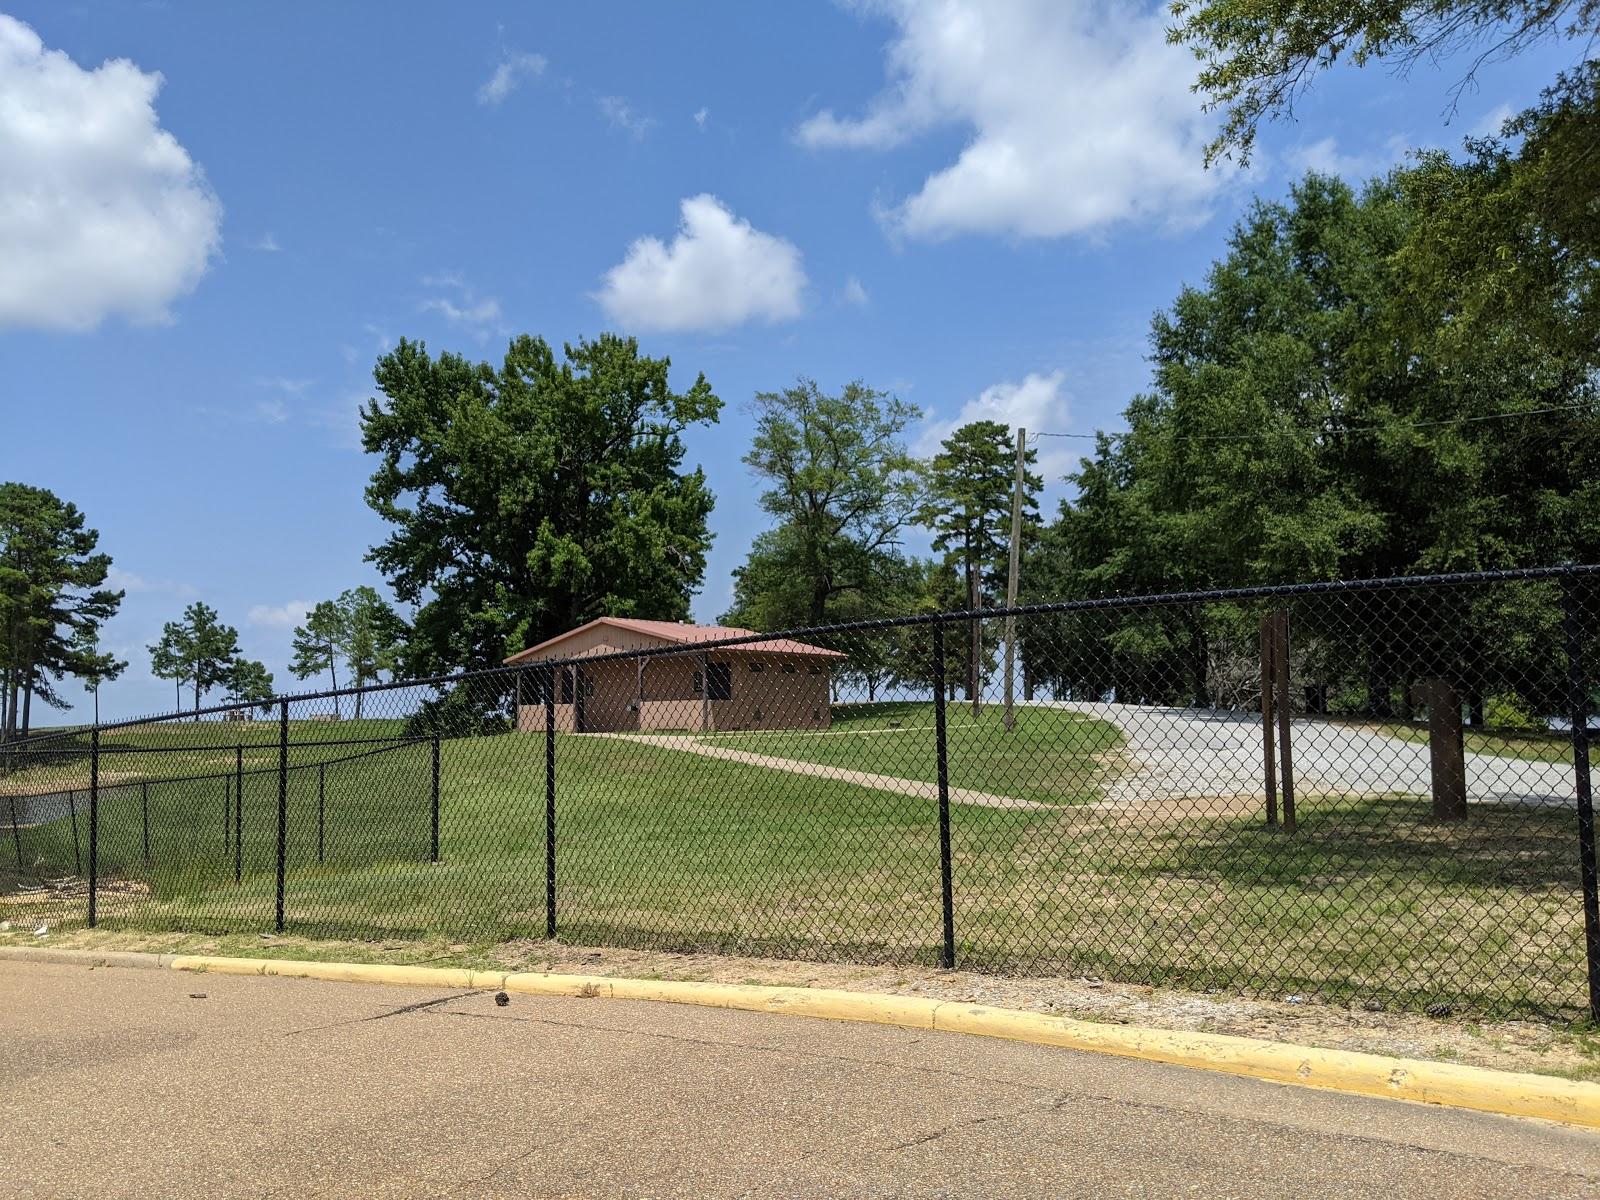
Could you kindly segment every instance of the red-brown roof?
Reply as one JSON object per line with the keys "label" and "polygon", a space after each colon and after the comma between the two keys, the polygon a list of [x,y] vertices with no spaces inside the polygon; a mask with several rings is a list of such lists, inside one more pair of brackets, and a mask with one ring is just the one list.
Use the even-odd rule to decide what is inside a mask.
{"label": "red-brown roof", "polygon": [[[615,617],[601,617],[528,648],[505,659],[508,664],[520,661],[596,626],[608,626],[679,644],[721,641],[734,638],[758,636],[760,631],[734,627]],[[840,652],[787,638],[770,638],[729,647],[730,651],[833,658],[848,657]]]}

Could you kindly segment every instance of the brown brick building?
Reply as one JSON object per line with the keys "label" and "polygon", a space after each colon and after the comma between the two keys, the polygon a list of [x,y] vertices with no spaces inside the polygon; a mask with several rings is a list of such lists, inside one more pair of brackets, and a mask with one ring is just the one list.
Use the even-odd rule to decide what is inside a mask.
{"label": "brown brick building", "polygon": [[[605,616],[506,658],[507,665],[526,665],[549,659],[570,660],[557,669],[554,720],[561,732],[692,731],[791,728],[826,728],[829,724],[830,671],[845,655],[791,639],[778,638],[696,651],[694,645],[756,634],[754,630]],[[518,728],[528,732],[545,727],[544,672],[527,672],[521,681],[518,696]],[[604,656],[637,649],[677,651],[621,660]]]}

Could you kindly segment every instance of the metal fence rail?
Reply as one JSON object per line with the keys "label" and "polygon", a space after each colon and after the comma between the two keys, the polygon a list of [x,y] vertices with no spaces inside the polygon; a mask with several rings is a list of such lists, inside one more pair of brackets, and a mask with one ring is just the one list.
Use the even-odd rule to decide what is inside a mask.
{"label": "metal fence rail", "polygon": [[218,932],[273,928],[329,936],[556,937],[586,943],[1047,973],[1413,1008],[1600,1018],[1600,927],[1588,745],[1600,643],[1600,571],[1570,567],[1071,601],[708,640],[692,627],[646,640],[614,628],[502,669],[364,688],[361,720],[334,722],[351,690],[281,698],[248,736],[226,707],[70,731],[3,748],[18,911],[48,921]]}

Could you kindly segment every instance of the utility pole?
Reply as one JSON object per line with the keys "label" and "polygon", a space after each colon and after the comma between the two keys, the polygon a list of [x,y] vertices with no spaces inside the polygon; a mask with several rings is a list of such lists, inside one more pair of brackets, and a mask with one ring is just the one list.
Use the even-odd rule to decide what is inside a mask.
{"label": "utility pole", "polygon": [[[1025,428],[1018,427],[1016,437],[1016,459],[1009,556],[1006,604],[1008,610],[1015,608],[1018,594],[1026,438]],[[1013,710],[1015,686],[1014,678],[1016,617],[1008,611],[1005,622],[1004,695],[1004,726],[1008,732],[1014,729],[1015,719]]]}

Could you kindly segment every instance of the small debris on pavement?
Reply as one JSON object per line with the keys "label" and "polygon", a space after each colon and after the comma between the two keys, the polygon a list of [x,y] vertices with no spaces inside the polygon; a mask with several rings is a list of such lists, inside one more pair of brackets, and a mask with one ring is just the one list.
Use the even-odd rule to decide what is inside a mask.
{"label": "small debris on pavement", "polygon": [[510,1001],[509,995],[504,991],[500,991],[495,994],[494,999],[495,1004],[502,1007],[507,1006]]}
{"label": "small debris on pavement", "polygon": [[190,993],[188,998],[200,1000],[207,999],[207,993],[201,992],[197,993]]}

